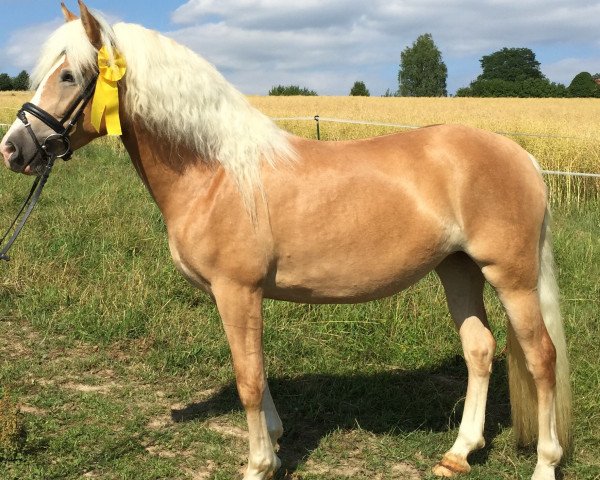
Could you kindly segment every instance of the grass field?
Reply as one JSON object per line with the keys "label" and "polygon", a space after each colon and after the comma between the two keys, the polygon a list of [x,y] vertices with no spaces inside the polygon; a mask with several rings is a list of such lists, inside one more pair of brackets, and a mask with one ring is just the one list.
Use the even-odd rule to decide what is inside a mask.
{"label": "grass field", "polygon": [[[70,163],[59,163],[34,214],[12,252],[12,262],[0,266],[0,385],[4,396],[19,403],[27,431],[23,451],[0,462],[0,479],[233,479],[240,473],[246,454],[245,421],[237,400],[228,350],[216,312],[208,297],[189,286],[176,272],[169,257],[164,226],[159,214],[123,152],[108,142],[86,147]],[[441,287],[433,275],[410,289],[386,300],[353,306],[312,306],[275,302],[265,302],[265,345],[272,392],[286,429],[280,454],[284,466],[276,478],[289,480],[378,479],[430,479],[430,468],[455,439],[464,401],[466,373],[457,335],[452,328]],[[562,470],[564,480],[600,479],[600,319],[600,200],[592,182],[574,191],[553,187],[555,247],[571,361],[575,406],[575,450]],[[314,115],[419,124],[455,121],[492,129],[578,136],[582,140],[530,139],[532,151],[547,169],[553,160],[572,170],[598,171],[598,149],[594,135],[598,130],[600,102],[510,100],[501,106],[458,99],[295,99],[251,98],[253,103],[272,116]],[[486,422],[487,448],[473,455],[471,479],[527,479],[535,464],[534,450],[516,450],[512,443],[503,352],[505,318],[492,291],[485,292],[498,343]],[[0,226],[8,224],[32,179],[0,171]],[[327,124],[322,127],[326,138],[352,138],[388,132],[377,128]],[[293,122],[283,126],[306,136],[314,136],[314,123]],[[17,106],[24,99],[8,98]]]}

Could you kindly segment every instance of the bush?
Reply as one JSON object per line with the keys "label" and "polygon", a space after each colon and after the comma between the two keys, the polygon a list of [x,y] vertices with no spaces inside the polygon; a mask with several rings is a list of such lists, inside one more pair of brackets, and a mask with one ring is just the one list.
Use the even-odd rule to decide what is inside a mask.
{"label": "bush", "polygon": [[23,69],[17,76],[12,79],[12,89],[19,91],[27,91],[30,87],[30,81],[29,74]]}
{"label": "bush", "polygon": [[296,85],[282,86],[284,85],[279,85],[275,87],[272,87],[268,94],[270,96],[317,96],[317,93],[315,91],[307,89],[306,87],[301,87]]}
{"label": "bush", "polygon": [[351,89],[350,94],[350,96],[366,96],[366,97],[370,96],[370,93],[365,84],[363,81],[356,81]]}
{"label": "bush", "polygon": [[456,96],[461,97],[519,97],[523,98],[528,97],[544,98],[563,97],[569,96],[565,85],[555,83],[543,78],[528,78],[520,81],[510,81],[499,79],[479,79],[472,82],[469,87],[459,88],[456,93]]}
{"label": "bush", "polygon": [[589,72],[581,72],[575,76],[568,87],[568,92],[571,97],[600,97],[600,89]]}
{"label": "bush", "polygon": [[11,77],[8,74],[4,73],[0,73],[0,91],[6,91],[13,90],[13,86]]}

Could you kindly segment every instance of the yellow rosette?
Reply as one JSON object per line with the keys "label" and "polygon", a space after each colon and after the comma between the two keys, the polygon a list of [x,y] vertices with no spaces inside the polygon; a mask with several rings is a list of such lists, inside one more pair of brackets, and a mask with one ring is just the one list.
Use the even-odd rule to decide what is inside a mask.
{"label": "yellow rosette", "polygon": [[125,75],[126,69],[126,63],[124,59],[116,49],[113,50],[114,56],[114,60],[112,63],[105,45],[98,52],[98,59],[99,73],[92,102],[91,117],[91,125],[99,132],[102,119],[104,115],[108,135],[122,135],[119,115],[119,102],[117,82]]}

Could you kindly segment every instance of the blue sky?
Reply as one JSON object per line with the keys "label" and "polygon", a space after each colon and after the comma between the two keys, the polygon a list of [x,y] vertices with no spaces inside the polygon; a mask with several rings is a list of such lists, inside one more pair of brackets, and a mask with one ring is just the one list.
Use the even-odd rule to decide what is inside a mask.
{"label": "blue sky", "polygon": [[[552,81],[567,83],[580,71],[600,72],[600,37],[597,33],[597,22],[600,17],[600,2],[596,0],[388,0],[305,0],[291,4],[280,0],[167,0],[155,2],[136,0],[89,0],[86,5],[99,11],[111,21],[138,23],[161,32],[190,47],[212,63],[240,90],[248,94],[265,94],[275,84],[297,84],[308,87],[324,95],[347,95],[354,81],[363,80],[374,96],[396,88],[400,52],[422,33],[431,33],[448,67],[448,89],[450,93],[467,84],[480,73],[479,58],[503,47],[529,47],[535,52],[544,72]],[[59,0],[0,0],[0,71],[15,75],[22,69],[31,70],[42,42],[62,21]],[[67,6],[76,13],[78,9],[76,0],[66,0]]]}

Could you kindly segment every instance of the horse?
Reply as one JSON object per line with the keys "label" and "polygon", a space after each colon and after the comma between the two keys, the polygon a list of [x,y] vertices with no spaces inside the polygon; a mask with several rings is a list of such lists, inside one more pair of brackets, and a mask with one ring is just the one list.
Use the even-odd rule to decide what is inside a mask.
{"label": "horse", "polygon": [[[459,125],[441,125],[356,141],[317,141],[297,137],[282,130],[256,109],[204,59],[168,38],[137,25],[120,23],[111,26],[79,0],[79,17],[62,5],[66,22],[53,33],[44,46],[32,79],[36,94],[3,138],[0,149],[6,165],[15,172],[37,175],[43,170],[45,155],[54,148],[74,150],[112,131],[115,113],[118,117],[120,138],[136,170],[163,215],[173,262],[186,279],[209,294],[216,304],[230,348],[238,393],[248,421],[249,451],[244,480],[268,479],[281,465],[276,453],[283,427],[270,392],[264,368],[262,306],[263,298],[308,303],[358,303],[389,296],[411,285],[434,269],[442,282],[451,314],[461,340],[468,373],[464,410],[456,441],[433,468],[435,475],[447,477],[470,471],[467,455],[485,445],[483,433],[487,392],[496,342],[491,332],[483,300],[484,283],[491,283],[507,313],[509,386],[514,436],[519,444],[537,443],[537,461],[532,480],[550,480],[571,442],[569,365],[552,258],[547,192],[536,160],[512,140],[490,132]],[[126,70],[109,80],[115,96],[94,125],[95,98],[87,104],[81,93],[107,69],[98,64],[101,51],[110,71]],[[74,124],[57,137],[51,121],[64,116]]]}

